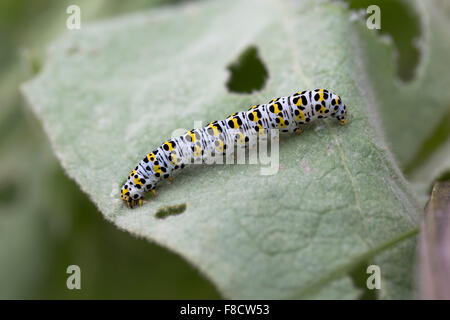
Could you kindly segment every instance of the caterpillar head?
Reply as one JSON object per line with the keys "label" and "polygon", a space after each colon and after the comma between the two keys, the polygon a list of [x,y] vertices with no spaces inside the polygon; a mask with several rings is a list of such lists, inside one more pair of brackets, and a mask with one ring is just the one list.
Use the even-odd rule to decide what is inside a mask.
{"label": "caterpillar head", "polygon": [[340,107],[339,111],[336,116],[336,119],[339,120],[340,124],[343,125],[347,124],[347,114],[346,105],[344,104]]}
{"label": "caterpillar head", "polygon": [[336,95],[334,95],[331,102],[333,111],[332,114],[340,123],[341,125],[345,125],[347,122],[347,110],[346,106],[342,101],[340,97]]}
{"label": "caterpillar head", "polygon": [[128,207],[133,208],[137,205],[142,205],[144,197],[145,192],[153,189],[154,185],[145,179],[143,175],[133,170],[128,177],[127,181],[124,184],[121,189],[121,198],[125,203]]}

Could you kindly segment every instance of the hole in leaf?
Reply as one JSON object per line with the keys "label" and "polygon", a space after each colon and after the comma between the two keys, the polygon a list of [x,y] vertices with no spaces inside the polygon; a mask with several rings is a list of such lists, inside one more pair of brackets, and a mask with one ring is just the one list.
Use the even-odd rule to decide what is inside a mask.
{"label": "hole in leaf", "polygon": [[155,215],[157,219],[163,219],[169,216],[174,215],[178,215],[182,213],[186,210],[186,205],[184,202],[183,204],[175,205],[171,205],[162,207],[158,209]]}
{"label": "hole in leaf", "polygon": [[366,262],[361,263],[354,267],[349,273],[349,275],[352,279],[354,285],[361,290],[361,295],[357,298],[360,300],[377,300],[377,289],[369,289],[366,282],[370,274],[367,273],[367,269],[370,264],[367,260]]}
{"label": "hole in leaf", "polygon": [[258,49],[254,46],[250,46],[242,52],[236,60],[227,66],[227,68],[230,72],[230,76],[226,84],[229,91],[239,93],[251,93],[255,91],[261,90],[264,86],[268,76],[268,72],[258,53]]}
{"label": "hole in leaf", "polygon": [[[405,1],[395,0],[388,1],[378,0],[343,0],[347,2],[352,10],[358,10],[362,9],[366,10],[369,5],[376,5],[380,7],[381,21],[381,29],[373,31],[378,31],[382,34],[387,34],[391,36],[394,45],[397,52],[396,58],[397,74],[399,78],[406,82],[413,79],[420,57],[420,52],[415,43],[421,36],[420,18],[416,14]],[[364,19],[368,18],[371,14],[365,14]]]}

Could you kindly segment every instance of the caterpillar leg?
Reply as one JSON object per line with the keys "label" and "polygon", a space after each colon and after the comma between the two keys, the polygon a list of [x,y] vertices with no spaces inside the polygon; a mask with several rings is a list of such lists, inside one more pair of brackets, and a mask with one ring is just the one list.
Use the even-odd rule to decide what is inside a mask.
{"label": "caterpillar leg", "polygon": [[126,204],[128,208],[133,208],[137,206],[142,206],[143,204],[143,199],[136,199],[138,200],[133,200],[125,201]]}
{"label": "caterpillar leg", "polygon": [[[123,199],[125,203],[128,208],[134,208],[137,206],[143,206],[144,202],[144,199],[142,198],[136,199],[126,198],[124,199]],[[155,189],[151,189],[153,190],[150,190],[154,196],[156,196],[156,192]]]}
{"label": "caterpillar leg", "polygon": [[298,127],[298,128],[294,130],[294,133],[297,135],[301,134],[303,131],[304,130],[300,127]]}
{"label": "caterpillar leg", "polygon": [[345,119],[339,120],[339,123],[342,125],[346,125],[348,121],[346,118]]}

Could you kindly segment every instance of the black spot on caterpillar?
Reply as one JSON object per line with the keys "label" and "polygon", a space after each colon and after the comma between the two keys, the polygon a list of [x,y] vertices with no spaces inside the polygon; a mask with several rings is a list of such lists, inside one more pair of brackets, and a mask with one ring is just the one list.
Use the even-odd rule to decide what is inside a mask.
{"label": "black spot on caterpillar", "polygon": [[165,142],[159,147],[145,156],[130,174],[121,189],[121,198],[130,209],[143,203],[144,194],[150,191],[156,196],[155,188],[159,181],[166,179],[171,180],[174,172],[183,168],[194,160],[204,160],[212,154],[224,154],[228,146],[233,146],[237,143],[247,147],[250,135],[263,135],[269,130],[274,128],[289,133],[300,133],[302,125],[318,119],[323,119],[329,116],[336,118],[343,125],[347,123],[347,112],[346,107],[339,96],[325,89],[317,89],[312,91],[301,91],[290,96],[277,98],[266,104],[254,105],[248,111],[240,112],[231,115],[224,120],[213,121],[203,128],[190,130],[183,135]]}

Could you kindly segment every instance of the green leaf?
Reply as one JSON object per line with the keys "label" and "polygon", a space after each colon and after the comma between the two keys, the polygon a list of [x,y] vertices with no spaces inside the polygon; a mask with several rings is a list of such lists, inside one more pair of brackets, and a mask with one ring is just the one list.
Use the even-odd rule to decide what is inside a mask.
{"label": "green leaf", "polygon": [[[24,95],[46,128],[56,154],[67,172],[91,198],[106,218],[125,230],[158,243],[182,255],[213,281],[226,298],[278,298],[357,297],[362,290],[349,280],[356,265],[372,260],[389,269],[382,297],[405,298],[411,294],[411,273],[400,268],[412,264],[411,256],[420,210],[383,141],[375,116],[377,106],[364,64],[367,58],[362,52],[360,41],[349,11],[339,3],[304,1],[296,4],[273,1],[209,1],[162,9],[106,21],[69,34],[53,44],[42,72],[34,79],[23,86]],[[176,177],[174,183],[161,183],[158,196],[135,210],[127,209],[119,199],[120,184],[143,156],[166,139],[178,128],[190,129],[196,120],[211,121],[276,97],[320,86],[339,93],[349,107],[351,116],[349,124],[344,128],[329,120],[311,125],[302,135],[282,139],[280,146],[280,171],[273,176],[261,176],[256,165],[192,166]],[[227,67],[250,46],[255,46],[269,76],[263,90],[251,95],[234,94],[227,91]],[[180,206],[186,209],[161,219],[155,215],[159,211]],[[381,258],[391,250],[401,250],[397,260]]]}

